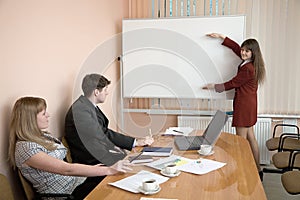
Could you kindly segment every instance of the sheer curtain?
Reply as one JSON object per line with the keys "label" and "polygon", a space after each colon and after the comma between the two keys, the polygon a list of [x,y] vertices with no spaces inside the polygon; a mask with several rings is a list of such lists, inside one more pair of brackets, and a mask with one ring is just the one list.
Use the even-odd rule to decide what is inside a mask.
{"label": "sheer curtain", "polygon": [[[254,38],[258,40],[265,60],[267,75],[266,81],[260,87],[258,92],[259,98],[259,114],[291,115],[300,115],[300,87],[300,65],[298,60],[300,59],[300,38],[300,26],[298,25],[300,20],[300,0],[130,0],[130,18],[153,18],[191,16],[235,15],[239,14],[246,15],[246,38]],[[195,107],[203,109],[203,105],[209,105],[202,100],[197,102]],[[227,109],[230,104],[222,102],[221,105]],[[167,101],[166,105],[172,103]],[[219,106],[217,102],[215,106]]]}
{"label": "sheer curtain", "polygon": [[298,76],[300,75],[300,63],[299,65],[300,50],[298,47],[300,44],[299,34],[300,36],[300,28],[299,24],[300,16],[300,0],[254,0],[251,9],[251,15],[248,19],[250,24],[250,31],[248,36],[254,37],[259,40],[264,55],[267,72],[267,79],[264,85],[260,88],[259,95],[259,107],[261,113],[289,115],[294,114],[300,115],[300,101],[298,100],[300,96],[300,80]]}

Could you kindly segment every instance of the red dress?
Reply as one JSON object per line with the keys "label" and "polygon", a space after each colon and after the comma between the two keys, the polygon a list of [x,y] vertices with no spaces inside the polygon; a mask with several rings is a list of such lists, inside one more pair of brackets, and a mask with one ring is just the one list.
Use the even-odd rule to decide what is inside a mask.
{"label": "red dress", "polygon": [[[228,90],[235,89],[235,93],[233,103],[233,116],[232,127],[250,127],[256,124],[257,118],[257,94],[258,84],[255,78],[255,70],[254,66],[252,62],[249,62],[241,66],[238,66],[238,71],[236,76],[230,80],[224,83],[220,84],[216,84],[215,87],[216,92],[222,92]],[[241,47],[237,43],[226,37],[223,42],[222,45],[226,46],[232,49],[235,54],[241,58]]]}

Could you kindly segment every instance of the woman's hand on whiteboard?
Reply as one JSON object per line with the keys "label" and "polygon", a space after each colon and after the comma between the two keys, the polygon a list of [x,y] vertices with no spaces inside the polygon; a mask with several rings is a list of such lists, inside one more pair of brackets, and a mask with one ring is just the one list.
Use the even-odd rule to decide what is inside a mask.
{"label": "woman's hand on whiteboard", "polygon": [[215,84],[208,84],[204,86],[203,85],[202,89],[209,90],[214,90],[215,88]]}
{"label": "woman's hand on whiteboard", "polygon": [[213,38],[218,38],[225,39],[226,36],[222,35],[224,34],[216,33],[210,33],[205,35]]}

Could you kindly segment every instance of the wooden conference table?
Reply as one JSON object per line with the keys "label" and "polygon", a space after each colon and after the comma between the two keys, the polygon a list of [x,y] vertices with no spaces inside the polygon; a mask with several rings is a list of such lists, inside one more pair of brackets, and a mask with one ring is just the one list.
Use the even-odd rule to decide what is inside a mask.
{"label": "wooden conference table", "polygon": [[[212,200],[228,200],[241,199],[245,200],[249,199],[262,200],[267,199],[257,171],[254,159],[252,155],[250,147],[247,140],[239,136],[228,133],[222,133],[217,142],[214,148],[215,153],[213,155],[207,156],[205,158],[227,163],[225,166],[219,169],[203,175],[199,175],[183,172],[177,177],[170,178],[169,180],[164,183],[160,184],[161,191],[152,195],[145,195],[141,193],[137,194],[133,193],[108,185],[108,183],[117,181],[136,173],[142,169],[155,173],[160,174],[159,171],[146,166],[134,166],[134,173],[120,174],[121,175],[108,176],[84,199],[89,200],[114,200],[118,199],[127,200],[138,200],[142,197],[161,198],[166,198],[182,200],[193,200],[197,199]],[[174,145],[173,136],[156,136],[154,144],[151,146],[174,146],[174,154],[193,159],[199,159],[201,156],[195,151],[178,151]],[[135,149],[132,151],[138,151],[141,149]]]}

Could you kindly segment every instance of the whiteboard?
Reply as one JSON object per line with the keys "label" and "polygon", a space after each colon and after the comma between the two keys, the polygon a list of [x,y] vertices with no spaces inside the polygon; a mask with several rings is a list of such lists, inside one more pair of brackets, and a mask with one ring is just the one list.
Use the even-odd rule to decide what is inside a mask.
{"label": "whiteboard", "polygon": [[200,17],[178,18],[148,19],[133,19],[123,20],[122,39],[122,81],[123,97],[128,98],[198,98],[219,99],[221,98],[232,99],[234,95],[234,91],[219,93],[212,91],[200,89],[207,83],[222,83],[231,79],[237,72],[237,67],[241,62],[240,58],[233,53],[232,50],[222,45],[222,40],[206,36],[207,33],[215,32],[224,34],[239,43],[243,42],[245,33],[245,16],[223,16],[221,17]]}

